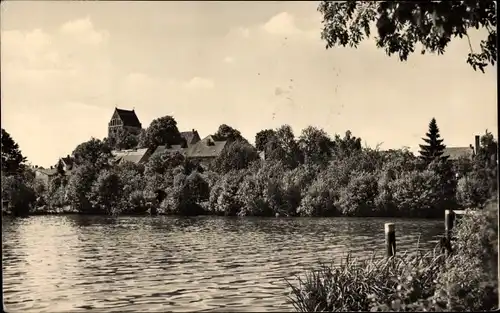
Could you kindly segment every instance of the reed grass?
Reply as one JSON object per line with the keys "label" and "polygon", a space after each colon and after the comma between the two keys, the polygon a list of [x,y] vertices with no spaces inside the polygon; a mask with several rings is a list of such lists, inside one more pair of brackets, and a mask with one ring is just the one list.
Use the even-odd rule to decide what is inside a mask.
{"label": "reed grass", "polygon": [[417,242],[416,251],[411,253],[405,252],[390,258],[376,258],[374,253],[369,259],[361,260],[352,257],[350,253],[340,259],[340,263],[335,265],[321,265],[320,269],[307,271],[303,276],[297,276],[297,284],[287,282],[291,289],[288,299],[298,312],[379,311],[488,311],[498,308],[498,258],[498,206],[493,202],[486,207],[472,215],[465,215],[453,230],[453,252],[447,255],[437,247],[426,253],[420,249]]}
{"label": "reed grass", "polygon": [[297,276],[298,286],[287,281],[292,291],[289,299],[296,310],[302,312],[369,311],[381,303],[392,303],[401,292],[413,293],[410,297],[430,297],[434,292],[432,287],[438,271],[445,263],[445,254],[436,253],[436,249],[425,254],[417,248],[417,253],[411,254],[405,253],[389,258],[383,258],[377,259],[375,253],[368,259],[362,260],[355,258],[349,253],[341,259],[339,264],[335,266],[321,265],[320,270],[308,271],[303,278]]}

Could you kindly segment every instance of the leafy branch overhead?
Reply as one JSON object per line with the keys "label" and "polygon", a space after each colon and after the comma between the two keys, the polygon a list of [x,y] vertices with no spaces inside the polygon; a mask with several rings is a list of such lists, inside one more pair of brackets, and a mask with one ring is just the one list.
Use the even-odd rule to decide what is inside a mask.
{"label": "leafy branch overhead", "polygon": [[[428,52],[443,54],[449,42],[456,37],[468,39],[470,51],[467,57],[467,62],[475,70],[480,69],[484,74],[484,67],[495,64],[497,51],[496,10],[496,5],[494,1],[473,0],[469,1],[439,1],[427,2],[407,1],[403,2],[389,1],[357,1],[351,0],[342,2],[330,1],[322,1],[317,9],[323,16],[323,26],[321,38],[326,41],[326,49],[336,46],[344,46],[356,47],[364,40],[370,37],[370,27],[374,22],[379,33],[376,38],[376,47],[384,49],[387,55],[397,54],[401,61],[406,61],[409,55],[415,52],[417,43],[421,44],[421,54]],[[480,51],[475,51],[472,46],[468,32],[471,28],[478,29],[486,29],[487,36],[480,41]]]}

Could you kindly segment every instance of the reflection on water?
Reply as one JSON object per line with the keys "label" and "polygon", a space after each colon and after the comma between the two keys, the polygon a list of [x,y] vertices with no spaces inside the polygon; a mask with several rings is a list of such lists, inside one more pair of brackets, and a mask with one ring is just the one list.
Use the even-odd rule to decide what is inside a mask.
{"label": "reflection on water", "polygon": [[289,291],[283,278],[293,279],[295,275],[322,262],[333,262],[349,250],[358,257],[368,257],[374,251],[383,256],[384,239],[383,226],[385,222],[395,221],[399,251],[415,246],[420,237],[421,247],[435,246],[433,238],[443,232],[442,220],[327,218],[268,218],[228,218],[206,217],[191,218],[151,217],[38,216],[25,219],[3,219],[3,278],[4,302],[8,311],[53,312],[83,311],[91,309],[120,312],[145,311],[194,311],[207,310],[256,311],[292,311],[286,297]]}

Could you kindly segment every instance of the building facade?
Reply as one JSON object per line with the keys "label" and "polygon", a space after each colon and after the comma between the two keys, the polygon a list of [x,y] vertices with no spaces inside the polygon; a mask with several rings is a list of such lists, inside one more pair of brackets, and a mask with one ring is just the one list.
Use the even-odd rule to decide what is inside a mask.
{"label": "building facade", "polygon": [[139,132],[142,128],[142,125],[139,120],[136,114],[134,109],[132,110],[127,110],[116,108],[108,125],[108,137],[120,129]]}
{"label": "building facade", "polygon": [[48,187],[52,179],[58,175],[58,171],[55,167],[51,166],[51,167],[47,169],[41,168],[36,168],[35,171],[35,179],[39,180],[40,181],[47,187]]}

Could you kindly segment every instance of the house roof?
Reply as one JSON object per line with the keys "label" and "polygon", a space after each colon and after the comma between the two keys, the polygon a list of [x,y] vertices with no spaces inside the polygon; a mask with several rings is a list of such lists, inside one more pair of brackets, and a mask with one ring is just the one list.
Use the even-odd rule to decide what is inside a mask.
{"label": "house roof", "polygon": [[57,168],[52,168],[46,169],[38,168],[34,170],[48,176],[52,176],[57,174]]}
{"label": "house roof", "polygon": [[68,166],[69,166],[73,165],[74,161],[74,159],[70,156],[65,157],[61,158],[61,159],[64,163],[65,164]]}
{"label": "house roof", "polygon": [[185,154],[186,150],[186,148],[182,148],[182,146],[180,145],[171,145],[168,149],[165,145],[161,145],[156,148],[152,155],[159,154],[166,152],[171,153],[178,152],[182,154]]}
{"label": "house roof", "polygon": [[[222,151],[226,145],[227,141],[215,141],[212,136],[208,136],[203,139],[193,144],[187,148],[184,148],[180,145],[173,145],[168,148],[164,145],[158,146],[152,155],[159,154],[166,152],[173,153],[178,152],[184,155],[189,158],[196,157],[217,157]],[[209,141],[212,141],[213,145],[209,145]]]}
{"label": "house roof", "polygon": [[113,150],[112,153],[114,156],[115,162],[118,163],[122,161],[126,161],[136,163],[136,164],[140,162],[148,151],[150,149],[144,148],[143,149],[123,150]]}
{"label": "house roof", "polygon": [[[215,141],[212,136],[208,136],[203,139],[190,147],[187,148],[186,155],[191,158],[195,157],[200,158],[213,157],[217,157],[222,151],[225,147],[228,141]],[[211,142],[213,144],[208,144]]]}
{"label": "house roof", "polygon": [[180,133],[181,137],[186,140],[187,144],[190,145],[191,145],[197,142],[195,142],[195,138],[199,137],[198,133],[197,131],[193,129],[192,131],[185,131]]}
{"label": "house roof", "polygon": [[[53,168],[46,169],[42,168],[37,168],[34,170],[42,174],[46,175],[50,177],[50,176],[54,176],[58,174],[57,170],[58,169],[53,167]],[[64,171],[65,175],[70,175],[72,171],[73,170],[66,170]]]}
{"label": "house roof", "polygon": [[473,148],[469,147],[446,147],[443,153],[443,156],[449,156],[450,161],[451,160],[455,160],[460,158],[461,157],[472,158],[474,154],[474,152]]}
{"label": "house roof", "polygon": [[120,109],[116,108],[116,112],[117,112],[124,125],[125,126],[138,127],[142,127],[142,126],[134,110],[128,110]]}

